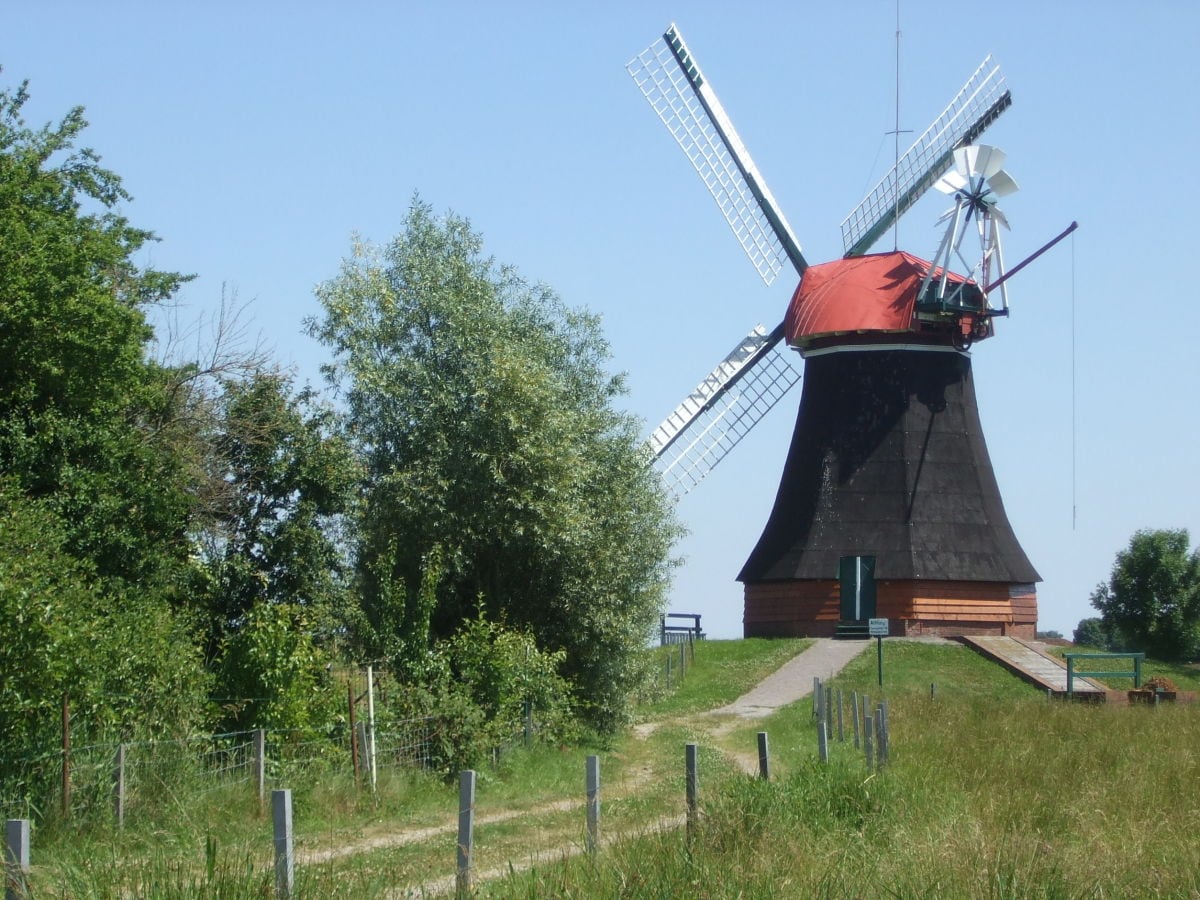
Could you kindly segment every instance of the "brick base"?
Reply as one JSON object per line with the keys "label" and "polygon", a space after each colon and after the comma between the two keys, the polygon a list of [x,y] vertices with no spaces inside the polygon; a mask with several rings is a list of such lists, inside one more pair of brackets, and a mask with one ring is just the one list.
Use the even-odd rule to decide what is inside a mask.
{"label": "brick base", "polygon": [[[1036,591],[1033,585],[984,582],[878,581],[876,617],[891,619],[891,635],[912,636],[1005,635],[1033,639],[1036,633],[1037,612]],[[798,636],[832,637],[839,620],[840,587],[836,580],[749,583],[745,584],[744,636],[751,637]]]}

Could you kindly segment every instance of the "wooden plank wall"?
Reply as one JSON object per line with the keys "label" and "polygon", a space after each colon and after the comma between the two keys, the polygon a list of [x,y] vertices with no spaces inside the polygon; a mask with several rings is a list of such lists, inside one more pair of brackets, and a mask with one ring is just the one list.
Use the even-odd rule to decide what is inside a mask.
{"label": "wooden plank wall", "polygon": [[[1037,611],[1036,591],[1030,586],[986,582],[882,581],[877,584],[877,616],[894,620],[893,634],[1006,634],[1033,637],[1036,629]],[[840,591],[837,580],[746,584],[745,589],[744,633],[748,636],[785,635],[825,636],[832,634],[840,617],[839,604]]]}

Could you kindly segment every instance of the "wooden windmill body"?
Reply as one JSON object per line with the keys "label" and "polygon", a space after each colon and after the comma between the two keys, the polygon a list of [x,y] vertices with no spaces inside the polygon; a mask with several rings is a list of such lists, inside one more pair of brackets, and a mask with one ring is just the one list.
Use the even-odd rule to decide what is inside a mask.
{"label": "wooden windmill body", "polygon": [[[903,253],[889,253],[811,267],[790,308],[785,326],[787,341],[807,353],[799,412],[774,507],[760,538],[737,578],[744,584],[746,636],[831,636],[871,617],[889,618],[892,634],[1004,634],[1034,638],[1037,614],[1035,583],[1040,579],[1017,541],[1006,516],[980,423],[969,353],[956,347],[945,327],[921,328],[915,301],[927,263]],[[844,576],[849,565],[863,565],[874,589],[853,591]]]}

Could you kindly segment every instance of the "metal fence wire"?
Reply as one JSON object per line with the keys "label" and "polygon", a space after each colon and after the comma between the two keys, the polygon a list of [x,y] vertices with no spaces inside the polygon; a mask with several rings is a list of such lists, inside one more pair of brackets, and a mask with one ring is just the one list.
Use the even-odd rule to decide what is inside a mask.
{"label": "metal fence wire", "polygon": [[[228,790],[244,793],[256,787],[257,769],[255,731],[238,731],[177,739],[95,743],[72,746],[68,752],[58,749],[23,760],[6,760],[0,775],[0,814],[6,819],[26,818],[40,820],[52,812],[82,819],[112,816],[120,792],[122,805],[134,810],[140,803],[171,802],[184,793],[192,796]],[[277,783],[302,772],[315,777],[351,774],[354,770],[349,729],[342,727],[325,731],[264,730],[262,766],[266,782]],[[440,750],[437,717],[419,717],[390,722],[386,731],[376,731],[376,769],[425,769],[436,762]]]}

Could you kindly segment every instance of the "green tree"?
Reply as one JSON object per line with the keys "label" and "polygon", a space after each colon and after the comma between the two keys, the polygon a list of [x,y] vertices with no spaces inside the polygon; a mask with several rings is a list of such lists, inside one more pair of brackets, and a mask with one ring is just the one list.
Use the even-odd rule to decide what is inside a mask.
{"label": "green tree", "polygon": [[1091,647],[1101,650],[1109,650],[1111,646],[1110,637],[1101,618],[1093,617],[1080,620],[1073,633],[1073,644]]}
{"label": "green tree", "polygon": [[316,635],[328,638],[339,629],[348,601],[347,556],[342,547],[342,519],[349,513],[359,478],[356,460],[347,442],[335,431],[333,412],[319,405],[311,391],[292,392],[290,379],[279,372],[259,371],[245,379],[225,380],[215,401],[209,439],[210,493],[207,522],[199,534],[208,577],[207,595],[210,618],[210,651],[244,624],[248,613],[259,604],[288,604],[307,611],[303,619]]}
{"label": "green tree", "polygon": [[[553,292],[482,256],[482,240],[463,219],[450,215],[440,222],[426,205],[414,200],[402,234],[384,248],[359,242],[338,276],[317,288],[325,316],[308,327],[335,355],[326,373],[346,399],[349,432],[365,462],[365,503],[358,543],[359,579],[375,652],[394,653],[398,643],[447,638],[482,605],[490,619],[530,629],[544,648],[567,651],[563,666],[590,720],[604,729],[617,725],[638,675],[637,662],[664,599],[678,525],[640,446],[638,421],[613,406],[624,391],[622,380],[606,372],[609,352],[596,316],[566,307]],[[425,611],[419,597],[429,594],[428,562],[438,560],[434,608]]]}
{"label": "green tree", "polygon": [[1192,659],[1200,649],[1200,550],[1189,551],[1189,535],[1186,529],[1172,530],[1141,530],[1134,534],[1127,549],[1118,552],[1108,584],[1099,584],[1091,597],[1092,606],[1101,612],[1103,624],[1110,634],[1118,633],[1129,646],[1164,660]]}
{"label": "green tree", "polygon": [[139,266],[134,259],[154,235],[130,224],[117,210],[129,197],[115,174],[101,166],[95,152],[75,146],[86,125],[81,109],[72,110],[56,124],[30,129],[21,117],[29,95],[24,83],[14,91],[0,88],[0,752],[5,769],[52,745],[63,694],[69,692],[79,739],[182,732],[198,724],[208,683],[195,644],[190,616],[169,598],[183,600],[192,571],[190,531],[195,504],[188,457],[178,451],[191,439],[176,389],[189,373],[152,362],[147,352],[152,335],[145,313],[147,306],[170,297],[186,277]]}
{"label": "green tree", "polygon": [[21,117],[28,95],[24,83],[14,92],[0,89],[0,471],[12,476],[29,498],[49,502],[66,529],[65,551],[94,565],[97,576],[143,586],[172,582],[188,559],[187,531],[192,504],[183,463],[172,447],[172,425],[177,419],[176,398],[170,389],[179,374],[149,362],[145,351],[151,334],[143,309],[170,296],[186,277],[137,266],[133,258],[154,236],[133,226],[115,210],[129,198],[116,174],[100,166],[95,152],[74,146],[86,125],[81,108],[72,110],[57,124],[31,130]]}

